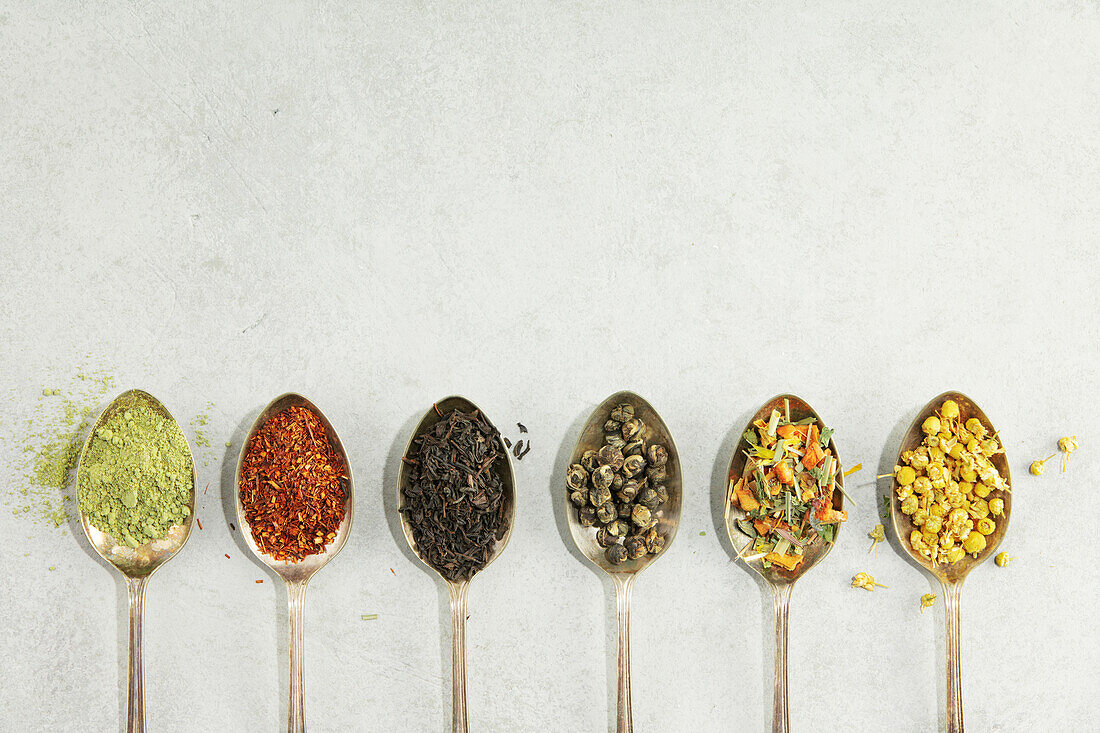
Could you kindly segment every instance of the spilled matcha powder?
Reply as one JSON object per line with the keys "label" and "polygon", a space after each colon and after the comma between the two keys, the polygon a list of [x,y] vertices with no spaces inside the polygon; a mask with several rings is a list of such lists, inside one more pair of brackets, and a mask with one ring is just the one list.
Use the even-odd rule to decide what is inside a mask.
{"label": "spilled matcha powder", "polygon": [[16,515],[25,515],[35,522],[62,528],[68,517],[67,504],[72,498],[69,491],[71,471],[78,457],[81,444],[79,433],[87,426],[86,422],[95,406],[114,385],[114,378],[101,372],[79,372],[72,378],[64,392],[60,388],[44,387],[34,412],[22,432],[25,481],[9,488],[4,502]]}
{"label": "spilled matcha powder", "polygon": [[190,513],[193,485],[193,465],[186,438],[177,424],[160,413],[143,397],[135,395],[116,410],[94,433],[78,475],[78,500],[81,511],[87,515],[92,525],[130,547],[136,547],[164,536],[172,525],[181,524]]}

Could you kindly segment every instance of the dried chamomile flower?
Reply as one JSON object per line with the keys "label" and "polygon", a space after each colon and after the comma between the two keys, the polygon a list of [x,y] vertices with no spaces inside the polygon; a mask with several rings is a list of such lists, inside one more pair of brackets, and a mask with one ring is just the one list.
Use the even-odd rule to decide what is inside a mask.
{"label": "dried chamomile flower", "polygon": [[920,602],[921,613],[923,613],[926,608],[930,608],[934,605],[937,598],[936,594],[932,593],[921,595]]}
{"label": "dried chamomile flower", "polygon": [[[946,399],[935,413],[922,422],[923,444],[900,455],[899,465],[893,468],[894,492],[903,513],[909,516],[915,530],[907,533],[912,550],[935,566],[945,562],[951,564],[959,562],[968,554],[978,554],[987,547],[986,537],[996,531],[996,517],[1004,517],[1004,500],[992,492],[1010,490],[1008,483],[998,472],[990,458],[1004,450],[995,436],[980,418],[963,416],[959,403]],[[987,498],[995,499],[995,503],[987,504]]]}
{"label": "dried chamomile flower", "polygon": [[1030,464],[1029,471],[1032,475],[1038,476],[1043,474],[1044,468],[1044,464],[1058,454],[1053,454],[1044,459],[1034,461]]}
{"label": "dried chamomile flower", "polygon": [[1004,515],[1004,501],[1000,498],[995,497],[988,500],[987,504],[990,515],[996,517]]}
{"label": "dried chamomile flower", "polygon": [[869,532],[869,536],[873,541],[869,553],[872,549],[876,551],[876,557],[877,555],[877,544],[881,542],[885,541],[885,532],[883,524],[877,524],[873,530]]}
{"label": "dried chamomile flower", "polygon": [[1059,450],[1063,452],[1062,468],[1062,472],[1065,472],[1067,463],[1070,455],[1078,449],[1077,435],[1059,438],[1058,445]]}
{"label": "dried chamomile flower", "polygon": [[954,420],[958,418],[960,414],[959,404],[952,400],[947,400],[942,403],[940,413],[942,418],[949,420]]}
{"label": "dried chamomile flower", "polygon": [[1009,563],[1009,562],[1017,558],[1009,556],[1007,552],[1003,551],[995,555],[995,564],[999,567],[1006,567]]}
{"label": "dried chamomile flower", "polygon": [[874,591],[876,586],[887,588],[889,587],[876,582],[873,576],[865,572],[859,572],[853,577],[852,584],[852,588],[862,588],[869,591]]}

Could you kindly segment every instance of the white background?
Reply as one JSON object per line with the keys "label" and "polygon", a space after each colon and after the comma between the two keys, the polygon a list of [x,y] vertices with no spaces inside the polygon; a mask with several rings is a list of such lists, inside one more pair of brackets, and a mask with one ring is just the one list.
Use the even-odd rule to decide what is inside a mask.
{"label": "white background", "polygon": [[[207,412],[212,449],[198,448],[204,530],[149,584],[146,638],[147,717],[150,731],[276,731],[285,715],[285,593],[228,530],[226,504],[238,442],[262,405],[284,390],[300,391],[325,409],[347,445],[357,481],[355,529],[344,551],[311,583],[307,606],[307,714],[312,731],[444,731],[450,723],[449,616],[443,586],[411,558],[393,518],[396,463],[412,426],[433,400],[458,391],[479,403],[508,436],[518,419],[530,427],[534,450],[516,466],[520,506],[511,546],[471,587],[468,698],[472,731],[600,731],[612,724],[615,608],[611,585],[571,549],[560,506],[564,462],[586,414],[613,390],[634,388],[663,413],[683,456],[684,524],[669,552],[639,579],[634,596],[634,711],[638,731],[763,731],[771,724],[771,600],[745,569],[731,563],[716,499],[736,433],[759,404],[781,390],[803,395],[833,427],[844,463],[866,467],[848,480],[857,503],[833,553],[795,588],[791,625],[791,719],[795,731],[933,731],[945,709],[943,603],[921,616],[917,598],[937,586],[888,545],[868,556],[876,502],[873,475],[891,467],[901,433],[924,401],[950,387],[972,395],[1002,430],[1017,488],[1006,547],[1019,561],[975,570],[963,591],[963,672],[967,720],[974,731],[1093,730],[1100,650],[1094,628],[1099,589],[1096,555],[1098,236],[1100,6],[1083,1],[990,3],[365,3],[0,3],[0,272],[0,489],[14,496],[25,483],[20,432],[44,410],[42,387],[69,387],[77,370],[106,369],[123,388],[148,388],[182,420]],[[91,557],[85,540],[0,508],[0,727],[22,731],[117,731],[125,702],[125,595],[115,575]],[[1025,468],[1068,432],[1083,444],[1067,472],[1031,478]],[[891,587],[869,594],[848,585],[861,569]]]}

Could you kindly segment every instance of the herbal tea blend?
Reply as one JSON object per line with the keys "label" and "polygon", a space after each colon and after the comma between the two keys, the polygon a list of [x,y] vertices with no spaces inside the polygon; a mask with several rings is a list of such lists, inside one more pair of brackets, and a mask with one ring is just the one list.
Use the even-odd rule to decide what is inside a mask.
{"label": "herbal tea blend", "polygon": [[745,512],[748,518],[736,521],[738,528],[752,539],[745,560],[762,558],[764,568],[778,565],[792,572],[804,560],[804,548],[818,537],[829,543],[834,542],[836,525],[847,519],[847,513],[833,508],[833,491],[838,490],[839,462],[830,449],[831,428],[820,429],[814,416],[791,423],[788,408],[786,416],[774,409],[767,422],[759,418],[744,434],[742,439],[750,448],[742,477],[730,476],[730,502]]}
{"label": "herbal tea blend", "polygon": [[670,498],[664,482],[668,455],[667,447],[658,443],[648,444],[644,437],[646,426],[635,414],[633,406],[624,402],[613,409],[604,425],[604,445],[598,450],[589,450],[584,453],[580,462],[569,467],[566,478],[570,500],[576,507],[581,525],[597,528],[596,540],[605,549],[608,561],[616,565],[651,554],[659,554],[665,545],[665,539],[656,529],[658,521],[653,513]]}
{"label": "herbal tea blend", "polygon": [[422,556],[449,581],[468,579],[487,564],[497,543],[504,537],[508,529],[503,483],[497,467],[506,458],[500,434],[478,410],[468,414],[456,409],[440,415],[443,419],[414,438],[404,462],[410,466],[408,484],[403,489],[405,504],[402,509],[411,527],[414,541]]}
{"label": "herbal tea blend", "polygon": [[958,403],[953,400],[944,400],[937,414],[929,416],[920,427],[926,436],[918,448],[900,454],[902,465],[895,466],[893,474],[898,484],[896,494],[901,503],[900,509],[912,522],[910,542],[914,550],[930,560],[934,568],[942,562],[953,565],[969,554],[976,556],[987,547],[986,537],[996,531],[998,518],[1003,521],[1005,508],[1004,493],[1010,490],[1009,484],[992,463],[991,458],[1005,449],[977,416],[963,421]]}
{"label": "herbal tea blend", "polygon": [[297,562],[308,556],[324,552],[327,545],[333,540],[346,512],[347,469],[343,459],[330,442],[321,419],[315,412],[305,406],[291,406],[270,417],[250,440],[242,464],[238,489],[241,502],[255,542],[260,551],[280,561]]}
{"label": "herbal tea blend", "polygon": [[158,411],[144,398],[135,395],[132,404],[114,413],[94,432],[78,476],[78,499],[80,508],[93,526],[115,538],[119,543],[134,548],[165,536],[171,526],[181,524],[190,513],[193,465],[186,439],[178,425]]}

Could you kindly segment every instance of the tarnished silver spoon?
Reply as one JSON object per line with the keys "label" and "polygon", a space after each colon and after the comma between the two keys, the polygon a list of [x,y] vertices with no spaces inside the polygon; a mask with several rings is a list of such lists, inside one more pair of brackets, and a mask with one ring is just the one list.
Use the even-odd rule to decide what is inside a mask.
{"label": "tarnished silver spoon", "polygon": [[[182,525],[173,525],[164,537],[134,548],[119,543],[115,538],[93,526],[86,515],[81,511],[80,520],[84,532],[95,551],[122,573],[126,580],[129,605],[129,652],[128,675],[127,733],[143,733],[145,729],[144,713],[143,614],[146,585],[151,575],[181,549],[189,537],[194,519],[196,474],[191,450],[188,443],[188,455],[191,465],[191,482],[187,516]],[[78,482],[88,452],[98,429],[117,413],[139,404],[146,404],[178,427],[177,423],[163,404],[147,392],[135,389],[120,394],[102,412],[90,430],[81,452],[77,468]]]}
{"label": "tarnished silver spoon", "polygon": [[621,404],[632,405],[635,416],[647,426],[642,436],[647,444],[661,443],[668,451],[665,485],[668,491],[668,500],[652,513],[657,520],[656,530],[664,539],[664,548],[655,554],[648,554],[639,559],[628,559],[620,565],[612,564],[597,541],[595,527],[584,527],[580,522],[576,506],[570,502],[564,476],[561,486],[570,532],[577,547],[586,558],[612,578],[616,589],[618,622],[617,645],[617,716],[616,733],[633,733],[631,693],[630,649],[630,622],[632,589],[638,574],[666,552],[674,539],[680,523],[683,485],[678,453],[670,432],[661,417],[647,401],[631,391],[622,391],[607,398],[593,411],[581,431],[571,456],[570,465],[578,464],[585,452],[602,448],[605,436],[604,426],[612,409]]}
{"label": "tarnished silver spoon", "polygon": [[[931,560],[915,550],[910,539],[912,531],[917,529],[910,517],[901,511],[901,501],[896,493],[900,485],[893,479],[890,493],[893,528],[901,546],[914,560],[940,581],[945,601],[947,633],[947,730],[951,733],[962,733],[964,726],[961,683],[961,605],[960,600],[962,584],[969,572],[995,554],[1007,531],[1011,510],[1012,492],[996,489],[988,496],[1004,499],[1003,516],[997,521],[995,530],[987,536],[985,549],[975,556],[967,555],[954,564],[943,563],[933,566]],[[903,439],[895,465],[902,465],[901,454],[919,447],[925,436],[922,430],[922,423],[935,413],[946,400],[953,400],[959,405],[959,420],[964,423],[971,418],[978,418],[992,435],[997,432],[988,418],[972,399],[958,391],[948,391],[936,397],[923,407]],[[1006,454],[1001,452],[991,456],[990,461],[1007,483],[1011,486],[1011,477]]]}
{"label": "tarnished silver spoon", "polygon": [[[747,560],[746,564],[763,577],[772,586],[776,623],[776,638],[773,718],[772,733],[786,733],[789,729],[788,673],[789,604],[794,584],[830,552],[839,534],[839,524],[831,544],[819,536],[803,548],[804,560],[792,571],[775,564],[765,570],[761,559]],[[745,554],[752,539],[737,528],[736,521],[747,517],[740,508],[733,505],[731,493],[734,482],[743,475],[749,447],[743,438],[736,445],[729,467],[725,512],[725,523],[729,538],[739,557]],[[767,401],[751,419],[742,432],[748,431],[758,419],[767,421],[773,410],[778,410],[782,415],[789,405],[789,420],[796,421],[810,417],[815,418],[820,430],[826,427],[810,405],[796,395],[782,394]],[[843,509],[843,493],[835,491],[833,497],[833,509]],[[838,467],[836,484],[843,489],[843,473]],[[829,445],[834,457],[840,461],[835,443],[831,439]]]}
{"label": "tarnished silver spoon", "polygon": [[[418,559],[447,582],[450,596],[452,616],[452,701],[453,705],[452,726],[453,733],[467,733],[466,664],[465,630],[468,589],[472,578],[453,580],[447,578],[427,560],[415,540],[412,528],[404,511],[406,505],[405,488],[409,486],[410,466],[403,459],[398,473],[397,506],[403,532],[410,547]],[[504,460],[494,466],[501,480],[507,527],[502,538],[497,541],[487,561],[478,572],[488,566],[503,552],[513,532],[516,502],[513,472],[507,450],[501,444]],[[461,396],[451,396],[434,403],[414,429],[402,456],[408,456],[417,437],[434,426],[455,409],[465,413],[483,413],[473,402]]]}
{"label": "tarnished silver spoon", "polygon": [[[242,445],[237,464],[233,488],[238,520],[245,542],[254,555],[283,579],[287,587],[289,627],[289,693],[287,729],[289,733],[302,733],[306,730],[304,706],[304,604],[306,587],[312,576],[338,554],[346,542],[351,529],[354,512],[354,497],[352,469],[338,435],[326,416],[309,400],[295,393],[288,393],[278,397],[262,410]],[[264,553],[255,542],[240,498],[240,481],[243,462],[254,436],[270,418],[288,408],[296,406],[305,407],[316,414],[324,426],[326,437],[335,452],[342,458],[347,470],[347,481],[345,487],[345,514],[333,538],[321,553],[310,555],[297,562],[279,561]]]}

